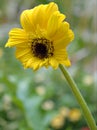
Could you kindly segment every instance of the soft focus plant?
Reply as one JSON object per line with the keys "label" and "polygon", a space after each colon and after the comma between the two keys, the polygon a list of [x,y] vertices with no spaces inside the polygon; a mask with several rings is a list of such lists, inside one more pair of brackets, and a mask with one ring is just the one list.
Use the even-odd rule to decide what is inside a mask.
{"label": "soft focus plant", "polygon": [[[35,1],[29,1],[29,3],[25,0],[20,2],[18,1],[13,1],[9,1],[2,5],[5,1],[0,2],[0,19],[1,17],[0,26],[0,49],[2,50],[2,54],[0,58],[0,84],[1,88],[0,99],[0,129],[8,130],[23,129],[27,130],[30,129],[38,130],[40,125],[40,129],[44,130],[49,128],[50,130],[52,129],[49,125],[52,119],[57,116],[55,115],[57,109],[65,117],[66,113],[60,108],[64,106],[69,108],[67,113],[74,108],[80,108],[73,97],[72,93],[69,92],[69,88],[67,84],[63,81],[64,77],[59,72],[59,70],[53,71],[55,70],[47,69],[49,70],[42,69],[36,72],[33,72],[29,70],[23,70],[18,61],[15,60],[12,49],[5,49],[4,44],[7,39],[7,33],[11,28],[15,27],[19,27],[17,17],[24,8],[31,8],[36,5],[42,2],[37,0]],[[95,49],[93,49],[95,38],[93,38],[94,34],[93,31],[94,23],[92,27],[92,21],[94,17],[92,9],[94,9],[93,2],[91,0],[92,5],[90,4],[90,0],[87,4],[86,1],[75,1],[71,2],[63,1],[55,1],[59,4],[60,11],[68,15],[66,21],[70,21],[71,25],[75,32],[75,37],[74,44],[71,44],[68,49],[69,55],[72,62],[72,66],[69,70],[77,83],[80,90],[87,102],[92,113],[97,121],[96,116],[97,111],[96,108],[97,108],[96,104],[97,100],[96,95],[96,90],[95,81],[93,75],[94,71],[96,75],[95,67],[90,67],[95,65],[93,65]],[[84,128],[88,128],[84,119],[83,116],[80,120],[76,122],[72,122],[68,120],[67,116],[63,126],[61,130],[67,129],[74,130],[80,130],[82,126]],[[3,98],[3,95],[10,95],[13,105],[11,106],[12,112],[14,116],[14,112],[20,115],[20,117],[15,119],[15,120],[10,118],[11,113],[4,110],[3,106],[3,102],[7,98]],[[91,75],[93,82],[88,82],[89,80],[85,77],[90,77]],[[44,0],[43,3],[47,3],[49,1]],[[20,110],[20,112],[16,111],[15,110],[16,109]],[[43,89],[40,88],[45,88],[45,92]],[[11,8],[13,4],[14,8]],[[88,21],[90,21],[88,25],[87,24]],[[87,7],[92,6],[87,9]],[[8,116],[3,116],[6,114]],[[39,99],[42,98],[42,100]],[[15,2],[15,7],[14,5]],[[53,103],[53,108],[52,106]]]}
{"label": "soft focus plant", "polygon": [[[31,10],[26,10],[22,13],[21,18],[21,24],[23,29],[15,28],[10,31],[9,36],[10,36],[8,41],[5,46],[8,47],[16,47],[16,56],[23,64],[25,68],[32,68],[35,70],[39,69],[40,67],[45,66],[47,69],[49,65],[56,69],[59,67],[69,84],[71,89],[79,104],[83,112],[83,114],[91,130],[97,130],[96,124],[88,108],[86,103],[77,87],[75,83],[67,71],[62,65],[62,64],[66,66],[70,66],[70,62],[67,55],[66,46],[73,40],[74,36],[74,35],[71,29],[70,31],[69,24],[66,22],[64,22],[65,16],[58,11],[58,6],[54,3],[52,2],[47,5],[40,5]],[[74,113],[73,114],[75,117]]]}

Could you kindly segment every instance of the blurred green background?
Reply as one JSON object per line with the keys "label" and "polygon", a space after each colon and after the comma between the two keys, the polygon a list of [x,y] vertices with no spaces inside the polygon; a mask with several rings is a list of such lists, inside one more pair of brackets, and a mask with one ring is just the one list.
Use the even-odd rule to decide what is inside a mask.
{"label": "blurred green background", "polygon": [[[21,64],[15,57],[15,49],[5,48],[5,44],[8,39],[8,32],[14,27],[20,27],[19,17],[21,13],[24,9],[28,9],[32,8],[37,5],[42,4],[48,3],[53,0],[0,0],[0,130],[89,130],[86,123],[79,106],[63,76],[60,70],[54,70],[51,68],[47,69],[43,68],[34,73],[31,69],[24,70]],[[71,74],[76,82],[90,109],[97,123],[97,57],[96,53],[97,47],[97,19],[96,15],[97,9],[97,5],[96,0],[54,0],[58,5],[61,12],[67,16],[66,21],[69,22],[75,34],[75,39],[68,48],[69,55],[72,65],[68,70]]]}

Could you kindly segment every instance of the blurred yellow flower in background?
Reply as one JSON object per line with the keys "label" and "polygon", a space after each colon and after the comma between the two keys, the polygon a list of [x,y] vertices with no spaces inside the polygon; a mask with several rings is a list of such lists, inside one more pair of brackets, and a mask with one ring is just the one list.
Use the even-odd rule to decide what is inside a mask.
{"label": "blurred yellow flower in background", "polygon": [[69,114],[70,109],[67,107],[61,107],[59,111],[61,115],[65,118],[67,118]]}
{"label": "blurred yellow flower in background", "polygon": [[80,120],[81,116],[81,111],[79,109],[75,108],[74,108],[70,110],[68,117],[70,121],[75,122]]}
{"label": "blurred yellow flower in background", "polygon": [[84,85],[85,83],[87,88],[88,86],[93,84],[94,81],[92,80],[94,80],[92,75],[86,75],[85,77],[84,75],[83,81]]}
{"label": "blurred yellow flower in background", "polygon": [[53,109],[55,104],[54,103],[52,100],[48,100],[46,101],[42,104],[42,108],[45,110],[52,110]]}
{"label": "blurred yellow flower in background", "polygon": [[43,86],[37,86],[36,89],[36,93],[41,96],[45,95],[46,91],[45,87]]}
{"label": "blurred yellow flower in background", "polygon": [[51,125],[52,127],[56,129],[62,128],[65,123],[65,120],[63,116],[62,115],[58,115],[52,120]]}
{"label": "blurred yellow flower in background", "polygon": [[26,68],[33,68],[33,70],[36,70],[43,66],[48,67],[48,66],[52,66],[55,70],[57,68],[59,64],[62,64],[66,66],[70,66],[70,60],[68,59],[68,55],[66,49],[67,45],[74,39],[74,34],[70,28],[68,23],[65,21],[63,20],[67,17],[65,15],[59,12],[57,4],[56,4],[53,2],[50,3],[45,5],[42,4],[32,9],[23,11],[20,18],[22,29],[18,28],[13,28],[9,33],[9,39],[7,43],[6,42],[6,47],[16,47],[16,58],[20,60],[23,64],[25,69]]}

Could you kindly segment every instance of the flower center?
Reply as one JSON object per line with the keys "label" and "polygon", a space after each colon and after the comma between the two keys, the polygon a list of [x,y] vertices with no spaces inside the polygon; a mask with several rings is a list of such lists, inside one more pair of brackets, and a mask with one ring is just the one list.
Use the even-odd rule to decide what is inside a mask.
{"label": "flower center", "polygon": [[53,56],[54,49],[53,44],[53,43],[47,39],[43,38],[36,38],[38,39],[33,39],[31,47],[32,51],[34,56],[41,59],[47,58]]}

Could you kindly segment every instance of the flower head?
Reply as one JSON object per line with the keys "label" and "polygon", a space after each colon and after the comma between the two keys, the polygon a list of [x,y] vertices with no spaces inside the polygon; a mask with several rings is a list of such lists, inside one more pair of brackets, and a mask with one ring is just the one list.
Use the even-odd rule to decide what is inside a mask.
{"label": "flower head", "polygon": [[51,66],[56,69],[60,63],[66,66],[70,66],[70,60],[68,59],[68,55],[66,49],[67,45],[74,39],[74,35],[72,31],[69,26],[69,22],[68,24],[65,20],[64,22],[65,16],[65,15],[59,12],[58,7],[54,2],[51,2],[51,3],[44,5],[42,4],[32,9],[26,10],[23,11],[20,18],[22,29],[18,28],[13,28],[9,33],[9,39],[7,43],[6,42],[6,47],[16,47],[16,58],[20,60],[23,64],[25,69],[26,68],[32,68],[35,70],[39,69],[40,67],[44,66],[46,67]]}

